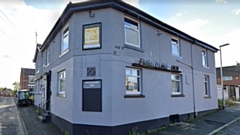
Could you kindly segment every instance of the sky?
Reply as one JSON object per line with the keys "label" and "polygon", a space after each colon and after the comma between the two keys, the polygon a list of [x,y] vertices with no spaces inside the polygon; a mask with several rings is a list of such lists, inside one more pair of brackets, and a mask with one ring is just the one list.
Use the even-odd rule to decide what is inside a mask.
{"label": "sky", "polygon": [[[230,45],[222,48],[222,60],[223,66],[229,66],[236,65],[236,62],[240,62],[240,54],[238,49],[240,49],[240,0],[162,0],[123,0],[126,2],[144,11],[158,19],[188,34],[217,48],[222,44],[229,43]],[[20,81],[20,68],[35,68],[33,61],[32,63],[36,47],[36,42],[42,44],[59,17],[70,0],[0,0],[0,69],[0,87],[13,88],[12,83]],[[219,52],[215,54],[216,67],[220,67],[220,57]],[[80,2],[85,0],[71,0],[72,3]]]}

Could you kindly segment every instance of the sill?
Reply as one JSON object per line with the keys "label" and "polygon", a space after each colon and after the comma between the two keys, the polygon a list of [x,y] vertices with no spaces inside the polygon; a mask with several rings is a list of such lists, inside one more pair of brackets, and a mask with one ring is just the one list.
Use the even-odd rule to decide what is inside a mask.
{"label": "sill", "polygon": [[176,95],[171,95],[171,97],[185,97],[185,95],[183,94],[174,94]]}
{"label": "sill", "polygon": [[131,45],[125,44],[124,43],[124,48],[131,49],[141,52],[144,52],[144,50],[139,47]]}
{"label": "sill", "polygon": [[145,98],[145,95],[139,94],[141,95],[124,95],[124,98]]}
{"label": "sill", "polygon": [[56,96],[58,97],[65,98],[67,96],[64,94],[57,94]]}
{"label": "sill", "polygon": [[204,96],[205,99],[210,99],[212,97],[210,96]]}
{"label": "sill", "polygon": [[69,51],[69,49],[67,49],[63,51],[59,57],[60,58],[67,54]]}
{"label": "sill", "polygon": [[35,93],[35,95],[43,95],[40,93]]}
{"label": "sill", "polygon": [[210,69],[210,67],[203,65],[204,68],[209,69]]}
{"label": "sill", "polygon": [[178,54],[172,54],[173,57],[180,59],[182,59],[182,57]]}

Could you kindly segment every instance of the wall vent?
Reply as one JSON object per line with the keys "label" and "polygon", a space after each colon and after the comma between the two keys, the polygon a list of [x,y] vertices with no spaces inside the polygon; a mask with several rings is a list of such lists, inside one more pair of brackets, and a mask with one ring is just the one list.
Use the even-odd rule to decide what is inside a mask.
{"label": "wall vent", "polygon": [[87,70],[87,76],[96,76],[96,68],[94,67],[88,67]]}

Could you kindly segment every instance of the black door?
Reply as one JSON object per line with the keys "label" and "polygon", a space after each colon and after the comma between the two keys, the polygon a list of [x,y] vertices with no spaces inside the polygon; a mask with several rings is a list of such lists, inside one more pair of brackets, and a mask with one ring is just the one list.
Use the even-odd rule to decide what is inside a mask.
{"label": "black door", "polygon": [[50,102],[51,96],[51,72],[50,70],[47,74],[47,82],[46,95],[46,102],[47,100],[46,105],[46,110],[50,110],[50,104],[51,100]]}

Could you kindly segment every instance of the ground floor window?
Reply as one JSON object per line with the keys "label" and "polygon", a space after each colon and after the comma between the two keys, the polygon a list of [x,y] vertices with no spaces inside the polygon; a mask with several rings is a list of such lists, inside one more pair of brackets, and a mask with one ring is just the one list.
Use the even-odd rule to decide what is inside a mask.
{"label": "ground floor window", "polygon": [[171,75],[172,85],[172,93],[173,95],[182,94],[181,81],[181,75],[179,74],[173,74]]}
{"label": "ground floor window", "polygon": [[66,76],[66,71],[64,70],[58,73],[58,94],[66,95],[65,94],[65,90]]}
{"label": "ground floor window", "polygon": [[204,90],[205,96],[210,96],[210,90],[209,87],[210,89],[209,84],[209,76],[205,75],[204,78]]}
{"label": "ground floor window", "polygon": [[126,94],[139,94],[141,93],[140,84],[141,83],[140,80],[141,80],[140,77],[140,71],[139,69],[127,68],[126,69]]}

